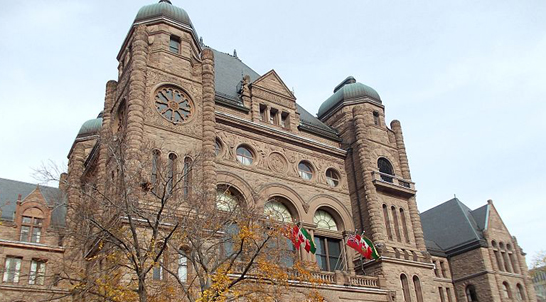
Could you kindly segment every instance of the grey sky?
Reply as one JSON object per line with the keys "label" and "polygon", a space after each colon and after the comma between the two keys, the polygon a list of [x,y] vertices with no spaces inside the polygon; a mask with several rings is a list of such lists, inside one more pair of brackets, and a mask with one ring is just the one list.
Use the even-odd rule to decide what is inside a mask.
{"label": "grey sky", "polygon": [[[349,75],[377,90],[386,106],[387,120],[398,119],[402,123],[413,179],[417,185],[419,209],[423,211],[451,198],[455,195],[472,209],[476,208],[493,199],[507,226],[531,258],[538,251],[546,248],[543,240],[545,200],[542,189],[546,182],[546,138],[546,1],[538,1],[194,1],[172,0],[173,4],[186,9],[205,44],[230,54],[235,49],[242,60],[261,75],[274,68],[289,87],[294,89],[298,103],[314,114],[337,84]],[[105,84],[108,79],[117,79],[116,55],[139,8],[156,0],[92,1],[3,1],[0,17],[0,103],[3,107],[0,111],[0,177],[33,182],[32,170],[47,160],[66,164],[66,155],[83,121],[96,117],[103,105]]]}

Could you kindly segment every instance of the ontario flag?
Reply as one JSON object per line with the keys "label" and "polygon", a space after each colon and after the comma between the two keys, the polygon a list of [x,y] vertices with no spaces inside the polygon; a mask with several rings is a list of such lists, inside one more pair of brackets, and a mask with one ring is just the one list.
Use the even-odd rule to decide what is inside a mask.
{"label": "ontario flag", "polygon": [[372,241],[366,237],[362,235],[353,234],[349,236],[347,240],[347,245],[354,249],[367,259],[378,259],[379,255]]}
{"label": "ontario flag", "polygon": [[313,241],[311,235],[302,227],[297,226],[299,225],[294,225],[291,229],[291,230],[289,238],[292,242],[297,250],[299,250],[301,245],[303,244],[303,248],[308,252],[315,254],[316,250],[316,248]]}

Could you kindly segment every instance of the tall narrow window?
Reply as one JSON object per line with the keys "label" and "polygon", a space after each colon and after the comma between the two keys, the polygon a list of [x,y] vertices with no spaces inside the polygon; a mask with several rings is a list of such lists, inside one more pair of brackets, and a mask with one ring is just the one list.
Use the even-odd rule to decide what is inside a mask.
{"label": "tall narrow window", "polygon": [[439,292],[440,300],[441,302],[445,302],[445,295],[442,287],[440,287],[438,288]]}
{"label": "tall narrow window", "polygon": [[466,298],[467,298],[467,302],[477,302],[478,300],[478,296],[475,288],[474,285],[468,285],[465,290]]}
{"label": "tall narrow window", "polygon": [[189,195],[191,191],[192,167],[192,159],[188,157],[186,157],[184,161],[184,169],[183,174],[184,172],[183,189],[184,197],[190,196]]}
{"label": "tall narrow window", "polygon": [[446,294],[448,302],[452,302],[452,300],[451,289],[448,287],[446,287]]}
{"label": "tall narrow window", "polygon": [[390,162],[385,158],[379,158],[378,161],[378,167],[379,171],[381,174],[381,179],[384,181],[393,183],[394,170]]}
{"label": "tall narrow window", "polygon": [[396,208],[393,205],[391,208],[392,215],[393,217],[394,227],[397,239],[400,243],[401,239],[399,224]]}
{"label": "tall narrow window", "polygon": [[497,264],[497,265],[499,271],[504,271],[504,264],[502,261],[502,257],[501,259],[500,253],[498,249],[497,243],[494,241],[492,241],[492,245],[494,250],[493,249],[494,254]]}
{"label": "tall narrow window", "polygon": [[410,243],[410,239],[408,230],[407,223],[404,211],[401,207],[400,209],[400,216],[403,230],[404,236],[406,240],[407,243]]}
{"label": "tall narrow window", "polygon": [[499,244],[499,247],[502,259],[504,263],[504,265],[505,271],[510,272],[512,272],[511,268],[511,264],[505,250],[504,244],[501,241]]}
{"label": "tall narrow window", "polygon": [[440,261],[440,264],[442,275],[444,278],[447,278],[447,271],[446,266],[444,261]]}
{"label": "tall narrow window", "polygon": [[42,260],[33,259],[31,262],[30,272],[29,277],[29,284],[34,285],[43,285],[44,283],[45,276],[46,262]]}
{"label": "tall narrow window", "polygon": [[152,157],[152,162],[151,181],[152,185],[155,191],[157,191],[158,177],[158,169],[160,157],[160,151],[158,150],[153,150]]}
{"label": "tall narrow window", "polygon": [[5,262],[3,280],[3,282],[8,283],[17,283],[19,282],[19,278],[21,266],[22,259],[18,257],[13,257],[7,256]]}
{"label": "tall narrow window", "polygon": [[267,120],[267,106],[263,104],[260,104],[259,108],[260,112],[260,119],[262,122],[266,122]]}
{"label": "tall narrow window", "polygon": [[188,271],[188,260],[183,250],[180,250],[178,256],[178,268],[177,272],[179,280],[182,282],[186,282],[187,281]]}
{"label": "tall narrow window", "polygon": [[411,302],[411,298],[408,280],[406,275],[404,274],[403,273],[400,277],[402,289],[403,291],[403,301],[406,302]]}
{"label": "tall narrow window", "polygon": [[439,265],[437,260],[435,260],[433,261],[434,267],[434,272],[436,277],[440,277],[439,270]]}
{"label": "tall narrow window", "polygon": [[519,301],[523,301],[525,298],[524,290],[522,285],[518,283],[516,287],[517,287],[516,293],[518,302]]}
{"label": "tall narrow window", "polygon": [[504,298],[512,299],[512,295],[509,284],[507,282],[503,282],[503,294]]}
{"label": "tall narrow window", "polygon": [[383,212],[385,224],[387,232],[388,238],[389,240],[393,240],[391,226],[389,217],[388,212],[388,208],[386,204],[383,204]]}
{"label": "tall narrow window", "polygon": [[172,193],[173,187],[176,183],[176,161],[177,157],[174,153],[170,153],[169,156],[168,171],[167,188],[167,192]]}
{"label": "tall narrow window", "polygon": [[423,302],[423,299],[421,286],[419,278],[416,276],[414,276],[413,279],[414,286],[416,298],[417,298],[417,302]]}
{"label": "tall narrow window", "polygon": [[279,124],[278,119],[278,111],[279,110],[271,108],[273,109],[270,109],[269,119],[269,123],[272,124],[277,125]]}
{"label": "tall narrow window", "polygon": [[379,125],[380,124],[379,119],[379,113],[376,111],[374,111],[373,114],[374,119],[374,123],[375,125]]}
{"label": "tall narrow window", "polygon": [[281,117],[280,124],[283,128],[287,128],[288,124],[288,118],[289,114],[285,112],[282,112]]}
{"label": "tall narrow window", "polygon": [[169,50],[173,53],[179,54],[180,52],[180,38],[179,38],[175,36],[172,36],[170,37]]}
{"label": "tall narrow window", "polygon": [[326,172],[326,179],[328,184],[332,187],[337,187],[338,183],[339,185],[340,177],[336,170],[329,168]]}

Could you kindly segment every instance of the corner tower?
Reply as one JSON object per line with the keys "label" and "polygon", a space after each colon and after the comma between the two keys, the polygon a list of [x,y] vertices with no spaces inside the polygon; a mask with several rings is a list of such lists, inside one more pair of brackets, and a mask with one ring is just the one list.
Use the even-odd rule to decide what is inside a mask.
{"label": "corner tower", "polygon": [[342,140],[342,147],[348,150],[346,161],[346,170],[349,177],[349,187],[355,225],[375,242],[382,256],[379,260],[355,265],[367,275],[384,275],[391,288],[397,288],[400,296],[405,294],[400,286],[406,279],[423,283],[423,293],[432,292],[434,288],[426,288],[427,284],[432,284],[432,266],[426,248],[415,197],[416,191],[412,181],[400,122],[396,120],[392,121],[389,128],[385,121],[385,108],[379,95],[373,88],[357,82],[351,75],[334,88],[334,94],[321,105],[318,114],[319,119],[337,130]]}
{"label": "corner tower", "polygon": [[[197,33],[186,11],[173,5],[170,0],[162,0],[157,3],[142,7],[138,12],[117,56],[118,62],[118,80],[109,82],[106,89],[105,106],[101,138],[125,139],[127,161],[137,167],[142,164],[142,159],[152,158],[152,154],[143,154],[143,150],[155,148],[163,161],[177,160],[181,163],[199,154],[202,169],[194,169],[201,171],[210,179],[215,179],[213,164],[215,135],[214,130],[214,59],[212,50],[203,47],[198,38]],[[102,173],[107,172],[105,155],[105,161],[100,164]],[[106,154],[105,146],[102,146],[101,154]]]}

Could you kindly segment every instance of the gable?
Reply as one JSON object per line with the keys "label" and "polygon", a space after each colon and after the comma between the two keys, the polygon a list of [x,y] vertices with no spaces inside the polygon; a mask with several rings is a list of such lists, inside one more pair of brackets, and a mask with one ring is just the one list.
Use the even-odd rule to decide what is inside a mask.
{"label": "gable", "polygon": [[259,78],[251,84],[252,88],[260,88],[266,91],[294,101],[297,100],[293,94],[282,80],[273,69]]}
{"label": "gable", "polygon": [[495,207],[491,203],[487,222],[487,227],[488,231],[502,232],[503,233],[509,234],[509,232],[498,212]]}

